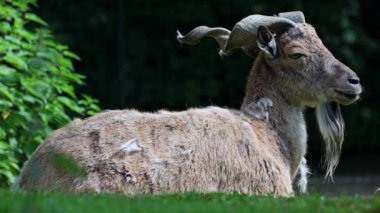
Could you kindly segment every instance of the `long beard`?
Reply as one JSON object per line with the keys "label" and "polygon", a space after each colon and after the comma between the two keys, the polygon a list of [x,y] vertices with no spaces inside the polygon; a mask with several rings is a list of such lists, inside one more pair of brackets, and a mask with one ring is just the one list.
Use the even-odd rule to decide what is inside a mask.
{"label": "long beard", "polygon": [[325,144],[323,165],[326,169],[325,178],[330,178],[333,180],[332,176],[338,164],[341,152],[341,150],[344,138],[344,127],[345,127],[343,118],[341,114],[340,106],[334,102],[330,102],[320,106],[316,108],[316,116],[319,129],[323,137]]}

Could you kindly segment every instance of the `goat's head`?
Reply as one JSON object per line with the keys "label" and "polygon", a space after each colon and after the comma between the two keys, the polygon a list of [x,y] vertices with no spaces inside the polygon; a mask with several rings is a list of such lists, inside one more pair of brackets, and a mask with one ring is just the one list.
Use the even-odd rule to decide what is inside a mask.
{"label": "goat's head", "polygon": [[260,26],[257,31],[257,41],[258,47],[262,50],[260,54],[266,64],[276,71],[286,85],[282,85],[284,94],[288,95],[287,99],[295,104],[314,107],[319,106],[322,104],[333,101],[339,104],[347,105],[352,103],[358,99],[361,92],[361,88],[359,79],[355,73],[349,68],[337,60],[322,43],[311,25],[304,23],[300,23],[278,36],[278,38],[266,27]]}
{"label": "goat's head", "polygon": [[214,38],[219,44],[221,56],[228,55],[241,48],[248,55],[252,57],[260,57],[265,64],[270,67],[283,84],[279,86],[288,101],[295,105],[315,107],[319,127],[325,141],[325,164],[327,168],[326,177],[331,177],[338,163],[344,136],[344,124],[338,104],[347,105],[356,101],[359,97],[361,90],[360,80],[352,70],[336,59],[324,45],[311,25],[305,23],[303,12],[289,12],[281,13],[277,16],[250,15],[238,22],[231,31],[223,28],[211,28],[204,26],[197,27],[183,37],[179,32],[177,38],[181,43],[196,44],[205,36]]}

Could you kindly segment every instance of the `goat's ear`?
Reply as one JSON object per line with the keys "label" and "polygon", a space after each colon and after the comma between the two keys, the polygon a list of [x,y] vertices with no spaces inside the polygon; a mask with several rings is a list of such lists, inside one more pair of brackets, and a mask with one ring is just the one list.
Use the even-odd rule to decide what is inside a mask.
{"label": "goat's ear", "polygon": [[274,36],[267,27],[263,26],[259,26],[257,32],[257,44],[260,49],[271,56],[272,58],[276,57],[277,51],[276,46],[276,42]]}

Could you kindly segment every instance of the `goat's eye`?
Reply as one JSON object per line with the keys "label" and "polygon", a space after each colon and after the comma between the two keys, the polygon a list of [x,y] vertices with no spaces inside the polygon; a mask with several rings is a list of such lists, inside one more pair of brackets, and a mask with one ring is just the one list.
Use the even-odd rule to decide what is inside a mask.
{"label": "goat's eye", "polygon": [[293,53],[295,54],[290,54],[289,57],[293,59],[298,59],[304,57],[306,57],[306,55],[301,53]]}

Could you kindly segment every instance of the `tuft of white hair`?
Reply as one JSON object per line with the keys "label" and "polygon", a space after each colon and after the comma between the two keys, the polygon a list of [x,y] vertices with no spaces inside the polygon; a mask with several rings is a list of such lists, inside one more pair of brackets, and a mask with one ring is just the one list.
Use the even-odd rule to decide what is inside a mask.
{"label": "tuft of white hair", "polygon": [[325,179],[330,178],[333,182],[333,174],[338,164],[341,152],[341,150],[344,138],[344,127],[345,127],[340,108],[338,104],[334,102],[324,104],[316,108],[316,116],[319,129],[323,137],[325,146],[324,151],[324,166],[326,169]]}
{"label": "tuft of white hair", "polygon": [[306,194],[307,192],[308,178],[308,174],[310,174],[310,171],[307,165],[307,162],[305,158],[302,158],[302,159],[299,170],[299,178],[297,184],[299,191],[302,194]]}

